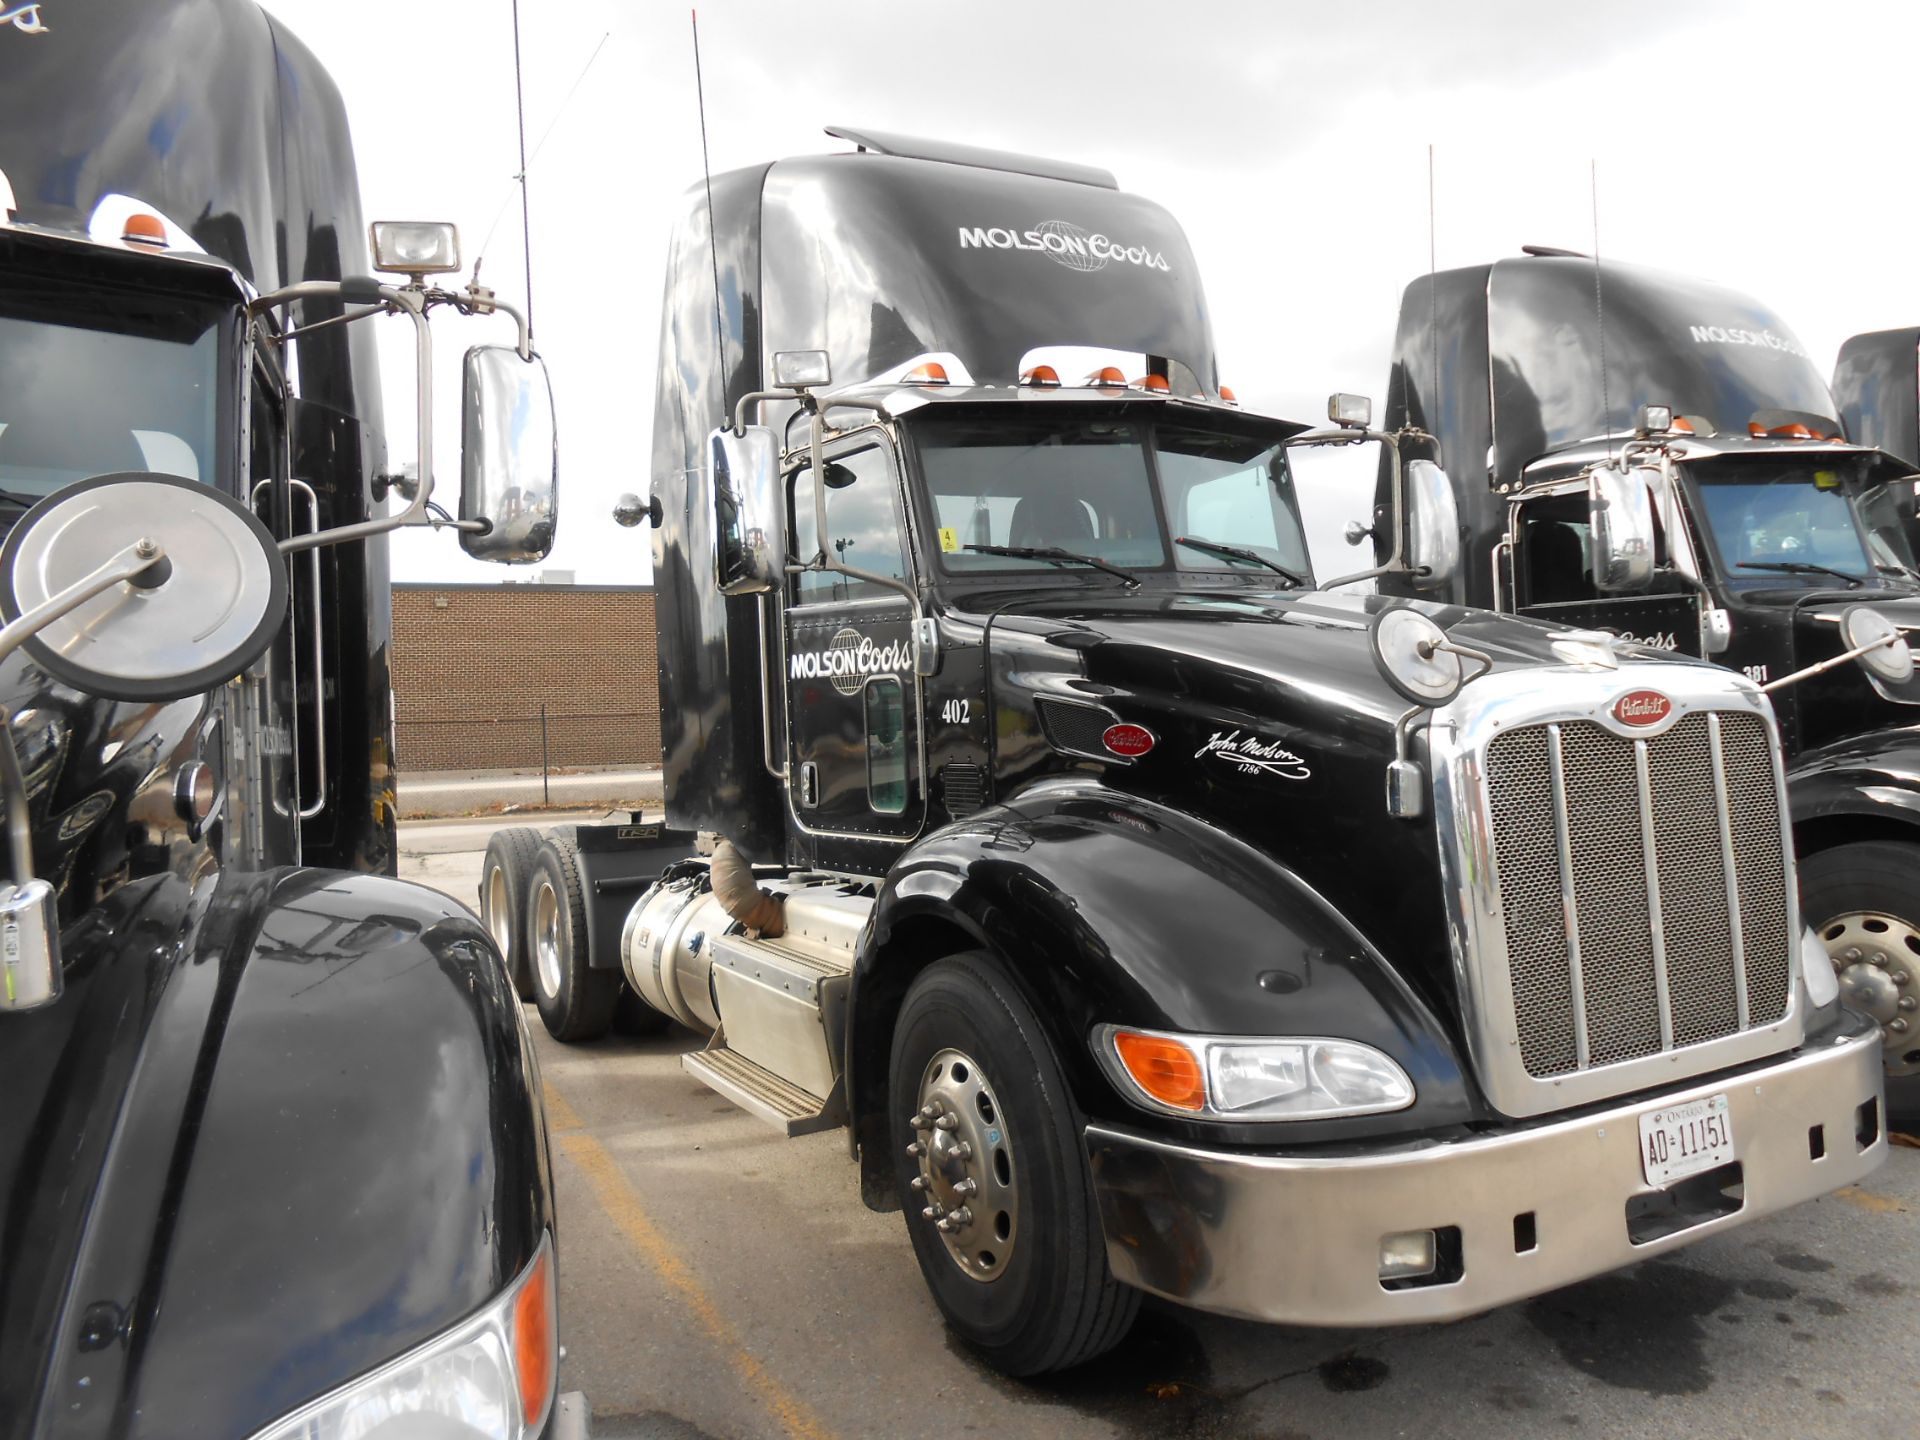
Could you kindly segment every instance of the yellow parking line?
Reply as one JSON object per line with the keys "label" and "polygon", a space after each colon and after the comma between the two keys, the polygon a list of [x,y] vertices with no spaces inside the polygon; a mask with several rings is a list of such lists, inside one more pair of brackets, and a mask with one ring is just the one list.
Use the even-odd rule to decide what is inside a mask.
{"label": "yellow parking line", "polygon": [[1872,1213],[1887,1214],[1899,1214],[1907,1212],[1908,1207],[1897,1198],[1879,1193],[1862,1189],[1856,1186],[1848,1186],[1833,1192],[1835,1196]]}
{"label": "yellow parking line", "polygon": [[759,1400],[773,1412],[788,1434],[799,1440],[831,1440],[832,1433],[803,1402],[784,1387],[750,1351],[664,1235],[651,1222],[609,1151],[581,1127],[578,1117],[550,1086],[545,1090],[550,1123],[563,1152],[588,1176],[601,1207],[631,1246],[684,1301],[708,1336],[723,1350],[729,1363]]}

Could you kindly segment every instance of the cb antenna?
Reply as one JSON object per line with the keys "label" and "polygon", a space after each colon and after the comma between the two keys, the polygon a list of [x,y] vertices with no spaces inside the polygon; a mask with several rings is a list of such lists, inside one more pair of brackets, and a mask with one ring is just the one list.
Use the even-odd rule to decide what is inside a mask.
{"label": "cb antenna", "polygon": [[523,227],[523,250],[527,315],[528,345],[532,349],[534,330],[534,302],[532,282],[530,214],[527,179],[528,164],[519,18],[519,0],[512,0],[512,25],[513,29],[519,162],[519,180]]}
{"label": "cb antenna", "polygon": [[709,249],[712,266],[716,336],[716,359],[721,405],[726,407],[726,361],[720,280],[705,110],[702,71],[699,46],[697,8],[691,12],[697,101],[700,127],[704,181],[709,232]]}
{"label": "cb antenna", "polygon": [[1613,432],[1606,347],[1601,258],[1598,217],[1597,159],[1590,159],[1590,199],[1592,220],[1595,299],[1598,336],[1603,412],[1607,443],[1610,451]]}
{"label": "cb antenna", "polygon": [[1424,428],[1431,430],[1438,422],[1437,415],[1425,412],[1438,410],[1437,251],[1436,237],[1435,166],[1435,151],[1433,143],[1428,144],[1429,194],[1429,215],[1430,383],[1428,403],[1423,409]]}

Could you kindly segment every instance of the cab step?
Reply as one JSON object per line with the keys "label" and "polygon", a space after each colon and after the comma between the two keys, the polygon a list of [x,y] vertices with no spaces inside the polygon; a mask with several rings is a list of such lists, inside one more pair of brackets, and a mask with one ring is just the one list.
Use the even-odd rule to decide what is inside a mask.
{"label": "cab step", "polygon": [[682,1067],[686,1072],[717,1093],[790,1138],[836,1127],[845,1122],[840,1083],[836,1080],[828,1097],[819,1097],[731,1049],[723,1046],[682,1055]]}

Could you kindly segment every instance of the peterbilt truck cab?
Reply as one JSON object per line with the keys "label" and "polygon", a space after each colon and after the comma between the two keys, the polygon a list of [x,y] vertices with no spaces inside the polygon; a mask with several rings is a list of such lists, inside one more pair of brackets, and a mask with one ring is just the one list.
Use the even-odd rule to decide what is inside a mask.
{"label": "peterbilt truck cab", "polygon": [[[844,1125],[867,1205],[900,1210],[925,1282],[952,1329],[1002,1371],[1028,1375],[1080,1362],[1119,1340],[1144,1292],[1254,1320],[1341,1326],[1422,1322],[1473,1313],[1705,1237],[1855,1179],[1882,1159],[1878,1033],[1838,1004],[1832,970],[1798,922],[1774,713],[1754,682],[1717,666],[1451,604],[1346,593],[1347,576],[1317,578],[1302,539],[1291,457],[1304,444],[1415,446],[1420,436],[1374,431],[1365,402],[1338,396],[1316,429],[1237,406],[1221,387],[1194,259],[1174,218],[1094,169],[861,131],[838,131],[855,149],[717,176],[688,195],[671,250],[650,500],[623,503],[620,519],[654,526],[667,820],[556,832],[538,845],[516,907],[537,1004],[555,1035],[585,1040],[627,1001],[711,1036],[684,1068],[785,1135]],[[1450,569],[1446,476],[1420,458],[1395,473],[1387,572],[1443,584]]]}
{"label": "peterbilt truck cab", "polygon": [[[1920,684],[1889,648],[1860,646],[1920,626],[1920,579],[1910,533],[1915,466],[1895,448],[1861,440],[1791,329],[1760,301],[1718,285],[1586,256],[1544,251],[1413,280],[1404,294],[1387,406],[1389,426],[1416,425],[1431,433],[1456,490],[1465,560],[1445,597],[1545,621],[1604,629],[1620,638],[1726,665],[1768,692],[1786,756],[1789,800],[1806,919],[1831,955],[1848,1002],[1881,1023],[1892,1102],[1904,1112],[1920,1100],[1920,1033]],[[1389,593],[1426,594],[1403,577],[1382,581]]]}
{"label": "peterbilt truck cab", "polygon": [[[581,1397],[558,1395],[557,1228],[544,1118],[531,1039],[488,934],[457,901],[395,878],[387,533],[438,514],[494,557],[532,559],[551,541],[551,425],[542,370],[525,334],[483,294],[440,292],[425,280],[457,263],[455,232],[440,224],[365,226],[340,94],[298,38],[247,0],[101,2],[15,6],[0,27],[0,815],[0,1434],[30,1440],[207,1436],[284,1440],[377,1433],[551,1440],[585,1433]],[[514,340],[469,354],[460,515],[434,507],[429,314],[458,305]],[[389,462],[371,328],[382,318],[417,331],[419,448],[412,478]]]}

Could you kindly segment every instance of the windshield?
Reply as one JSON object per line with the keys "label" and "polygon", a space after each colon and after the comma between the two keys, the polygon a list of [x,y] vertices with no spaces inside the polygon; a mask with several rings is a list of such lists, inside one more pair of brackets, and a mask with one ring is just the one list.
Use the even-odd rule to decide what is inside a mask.
{"label": "windshield", "polygon": [[1912,556],[1897,520],[1869,546],[1867,527],[1875,523],[1861,514],[1860,461],[1827,456],[1814,459],[1706,461],[1688,466],[1728,584],[1749,588],[1795,583],[1831,587],[1840,576],[1875,583],[1912,565]]}
{"label": "windshield", "polygon": [[0,296],[0,492],[23,505],[89,476],[126,471],[155,471],[212,484],[217,474],[219,309],[155,297],[50,294]]}
{"label": "windshield", "polygon": [[1121,418],[1072,418],[1054,415],[1018,418],[929,416],[916,425],[919,467],[932,509],[942,567],[951,574],[1053,568],[1050,561],[977,553],[970,546],[1058,549],[1129,569],[1243,573],[1271,581],[1274,573],[1263,566],[1172,544],[1179,536],[1239,547],[1304,575],[1309,566],[1285,453],[1278,440]]}

